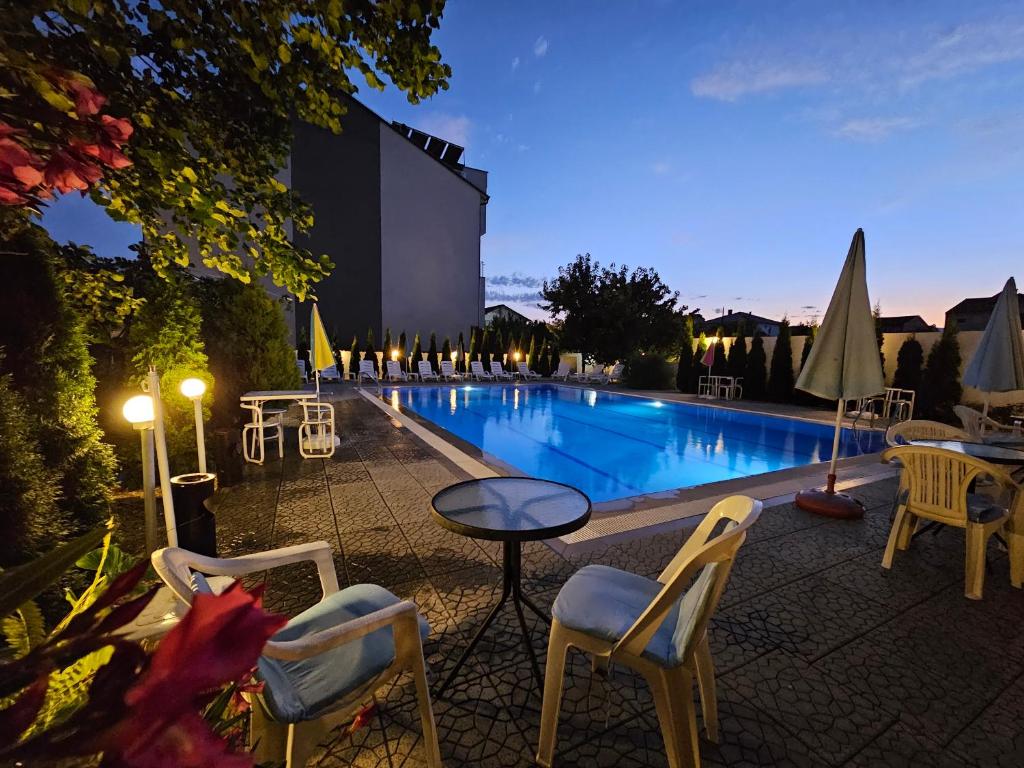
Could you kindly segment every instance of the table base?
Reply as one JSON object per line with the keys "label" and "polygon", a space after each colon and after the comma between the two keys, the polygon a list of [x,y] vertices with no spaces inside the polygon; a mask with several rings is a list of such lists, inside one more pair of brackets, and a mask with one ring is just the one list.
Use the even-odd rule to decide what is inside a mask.
{"label": "table base", "polygon": [[529,657],[539,693],[543,691],[543,681],[538,660],[532,645],[523,609],[524,605],[550,626],[552,620],[523,594],[521,584],[521,542],[503,542],[503,582],[501,599],[493,607],[450,672],[442,683],[435,691],[436,696],[441,697],[450,685],[483,636],[510,598],[516,613],[521,632],[522,643]]}

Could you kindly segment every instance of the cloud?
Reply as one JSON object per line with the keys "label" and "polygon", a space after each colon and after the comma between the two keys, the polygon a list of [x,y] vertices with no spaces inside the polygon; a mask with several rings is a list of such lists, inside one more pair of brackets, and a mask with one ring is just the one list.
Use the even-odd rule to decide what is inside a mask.
{"label": "cloud", "polygon": [[542,84],[541,81],[535,81],[535,82],[533,86],[533,93],[535,94],[539,94],[542,88]]}
{"label": "cloud", "polygon": [[920,121],[907,117],[877,117],[873,118],[865,118],[849,119],[840,124],[833,132],[838,137],[859,141],[875,142],[883,140],[895,132],[913,129],[919,125]]}
{"label": "cloud", "polygon": [[659,160],[651,164],[651,171],[657,175],[667,175],[672,169],[671,163],[665,160]]}
{"label": "cloud", "polygon": [[518,272],[514,272],[511,274],[490,276],[485,279],[488,286],[512,287],[531,288],[539,288],[542,284],[542,279],[536,277],[524,275]]}
{"label": "cloud", "polygon": [[472,130],[472,121],[466,115],[455,115],[439,112],[425,114],[418,122],[416,127],[425,132],[464,147],[468,146]]}
{"label": "cloud", "polygon": [[499,291],[493,291],[488,289],[486,292],[486,300],[489,302],[501,302],[524,303],[536,304],[544,299],[539,291],[523,292]]}
{"label": "cloud", "polygon": [[1000,20],[983,23],[962,24],[934,38],[921,50],[908,56],[902,63],[900,83],[905,86],[914,86],[930,80],[950,78],[996,64],[1024,60],[1024,20]]}
{"label": "cloud", "polygon": [[513,58],[511,65],[511,69],[513,72],[519,68],[520,62],[520,58],[517,56]]}
{"label": "cloud", "polygon": [[695,78],[691,83],[691,91],[695,96],[733,102],[746,95],[821,84],[829,81],[829,76],[822,68],[815,66],[802,66],[780,62],[751,62],[735,61],[718,67],[710,73]]}
{"label": "cloud", "polygon": [[546,38],[542,35],[535,41],[533,48],[534,55],[539,58],[545,56],[549,48],[549,44]]}

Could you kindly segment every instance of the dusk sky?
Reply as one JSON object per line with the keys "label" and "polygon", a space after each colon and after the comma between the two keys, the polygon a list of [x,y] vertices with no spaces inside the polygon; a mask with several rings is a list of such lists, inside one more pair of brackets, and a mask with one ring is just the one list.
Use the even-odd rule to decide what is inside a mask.
{"label": "dusk sky", "polygon": [[[996,294],[1009,275],[1024,276],[1024,174],[1024,3],[948,2],[694,2],[593,0],[509,3],[450,0],[436,42],[453,70],[450,90],[414,107],[394,87],[381,94],[362,87],[357,97],[381,114],[466,146],[468,164],[490,171],[488,231],[482,242],[489,303],[510,303],[522,310],[536,304],[539,283],[579,253],[589,252],[601,262],[654,267],[684,303],[710,317],[721,307],[801,321],[824,312],[855,228],[866,230],[869,293],[886,314],[919,314],[941,326],[945,310],[964,297]],[[57,238],[92,243],[101,255],[124,255],[135,234],[92,210],[92,204],[73,195],[54,205],[45,222]]]}

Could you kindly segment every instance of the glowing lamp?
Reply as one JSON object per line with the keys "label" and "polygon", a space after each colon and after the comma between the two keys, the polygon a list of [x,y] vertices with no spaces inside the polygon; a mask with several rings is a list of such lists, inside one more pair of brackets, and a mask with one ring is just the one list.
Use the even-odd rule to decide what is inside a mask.
{"label": "glowing lamp", "polygon": [[187,378],[180,383],[180,393],[187,398],[192,399],[201,398],[206,390],[206,385],[204,381],[198,378]]}
{"label": "glowing lamp", "polygon": [[154,411],[152,398],[148,395],[137,395],[127,400],[123,405],[122,412],[125,419],[138,428],[142,428],[149,425],[154,419]]}
{"label": "glowing lamp", "polygon": [[391,360],[397,362],[399,357],[399,350],[396,348],[392,350],[391,355]]}

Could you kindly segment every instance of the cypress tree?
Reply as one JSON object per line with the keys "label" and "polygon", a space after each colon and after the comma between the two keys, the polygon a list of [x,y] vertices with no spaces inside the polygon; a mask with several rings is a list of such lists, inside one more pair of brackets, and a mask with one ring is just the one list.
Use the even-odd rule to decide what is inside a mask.
{"label": "cypress tree", "polygon": [[800,369],[801,373],[813,347],[818,329],[818,325],[810,325],[809,332],[804,338],[804,345],[801,354]]}
{"label": "cypress tree", "polygon": [[719,376],[727,375],[728,369],[726,352],[724,342],[724,328],[720,326],[717,330],[714,351],[714,360],[712,368],[712,375]]}
{"label": "cypress tree", "polygon": [[383,354],[385,360],[390,360],[393,349],[393,343],[392,341],[390,327],[387,326],[382,350]]}
{"label": "cypress tree", "polygon": [[436,339],[436,335],[433,331],[430,336],[430,341],[427,353],[427,358],[434,373],[439,373],[438,356],[438,352]]}
{"label": "cypress tree", "polygon": [[491,337],[490,330],[485,328],[482,333],[480,347],[479,346],[480,356],[480,361],[484,370],[489,372],[491,359],[491,346],[492,342]]}
{"label": "cypress tree", "polygon": [[456,368],[460,372],[465,372],[466,368],[465,359],[466,361],[466,350],[463,333],[460,331],[458,338],[457,347],[458,358]]}
{"label": "cypress tree", "polygon": [[536,340],[535,336],[531,335],[530,342],[526,358],[527,369],[533,369],[536,365]]}
{"label": "cypress tree", "polygon": [[747,358],[747,350],[744,325],[741,321],[737,327],[737,332],[730,350],[728,360],[728,375],[738,378],[742,378],[745,373]]}
{"label": "cypress tree", "polygon": [[550,371],[548,367],[549,347],[547,340],[546,339],[541,342],[541,346],[535,362],[535,370],[542,376],[550,376]]}
{"label": "cypress tree", "polygon": [[404,330],[400,333],[399,342],[400,366],[402,371],[406,371],[408,366],[407,361],[408,351],[407,338]]}
{"label": "cypress tree", "polygon": [[451,361],[451,353],[452,349],[450,341],[450,338],[446,336],[443,343],[442,348],[440,361]]}
{"label": "cypress tree", "polygon": [[354,333],[350,348],[350,355],[348,369],[350,376],[354,379],[358,374],[360,358],[359,345],[357,337]]}
{"label": "cypress tree", "polygon": [[415,336],[411,357],[410,368],[410,372],[418,374],[419,368],[419,364],[422,360],[422,352],[420,335],[418,332]]}
{"label": "cypress tree", "polygon": [[379,375],[379,364],[377,360],[376,351],[374,345],[374,336],[372,327],[367,330],[366,344],[364,348],[364,359],[371,360],[374,372]]}
{"label": "cypress tree", "polygon": [[757,330],[753,338],[747,360],[743,384],[744,394],[755,400],[763,400],[765,396],[767,379],[766,357],[763,340],[763,334]]}
{"label": "cypress tree", "polygon": [[944,330],[942,336],[931,348],[922,377],[921,395],[923,416],[955,425],[958,420],[952,408],[959,403],[963,393],[960,378],[961,357],[956,322],[950,322]]}
{"label": "cypress tree", "polygon": [[708,346],[707,338],[703,330],[699,336],[692,358],[691,371],[691,379],[689,391],[696,392],[698,387],[700,377],[707,374],[707,366],[703,365],[702,360]]}
{"label": "cypress tree", "polygon": [[547,365],[548,375],[554,374],[557,370],[560,363],[560,352],[557,343],[553,342],[551,343],[549,357]]}
{"label": "cypress tree", "polygon": [[879,355],[884,377],[885,363],[885,357],[882,351],[884,340],[884,335],[881,320],[881,309],[880,302],[876,302],[873,311],[873,315],[876,338],[879,351]]}
{"label": "cypress tree", "polygon": [[680,344],[679,358],[676,376],[676,387],[681,392],[691,392],[693,360],[692,356],[694,341],[694,327],[692,315],[687,315],[683,322],[683,332]]}
{"label": "cypress tree", "polygon": [[491,350],[492,362],[496,362],[503,363],[504,350],[502,333],[500,327],[493,337]]}
{"label": "cypress tree", "polygon": [[779,332],[772,355],[768,391],[770,399],[777,402],[787,402],[791,401],[795,384],[792,361],[792,348],[790,328],[788,322],[785,318],[781,321]]}
{"label": "cypress tree", "polygon": [[924,357],[922,345],[912,336],[903,342],[898,352],[897,359],[897,365],[893,380],[893,387],[912,390],[918,394],[921,388]]}
{"label": "cypress tree", "polygon": [[473,327],[470,333],[470,342],[468,356],[464,366],[463,365],[465,371],[469,371],[469,363],[476,360],[479,348],[479,338],[481,333],[479,328]]}

